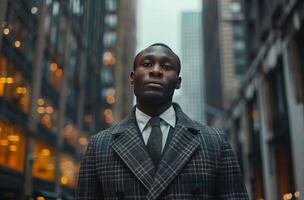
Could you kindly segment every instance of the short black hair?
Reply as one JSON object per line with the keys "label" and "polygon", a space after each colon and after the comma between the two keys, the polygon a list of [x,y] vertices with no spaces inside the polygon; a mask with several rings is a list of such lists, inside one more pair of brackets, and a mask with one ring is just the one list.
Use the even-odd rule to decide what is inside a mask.
{"label": "short black hair", "polygon": [[133,66],[133,70],[135,70],[137,61],[139,56],[147,49],[153,46],[160,46],[164,47],[168,49],[175,55],[177,63],[177,73],[179,76],[181,68],[181,63],[179,58],[178,55],[175,54],[169,46],[163,43],[154,43],[138,53],[137,54],[134,58]]}

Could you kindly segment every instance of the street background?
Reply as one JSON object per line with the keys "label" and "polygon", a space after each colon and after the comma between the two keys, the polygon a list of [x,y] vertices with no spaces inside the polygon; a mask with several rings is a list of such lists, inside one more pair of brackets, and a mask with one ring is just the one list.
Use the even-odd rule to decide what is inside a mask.
{"label": "street background", "polygon": [[0,187],[0,199],[10,200],[21,199],[74,199],[78,172],[81,158],[91,136],[123,119],[135,103],[133,92],[129,82],[129,75],[132,70],[134,57],[137,52],[156,42],[166,43],[180,56],[182,64],[182,88],[176,91],[174,99],[192,119],[204,124],[223,129],[227,135],[238,158],[250,198],[254,200],[304,199],[304,2],[299,0],[189,0],[185,1],[163,0],[13,0],[0,0]]}

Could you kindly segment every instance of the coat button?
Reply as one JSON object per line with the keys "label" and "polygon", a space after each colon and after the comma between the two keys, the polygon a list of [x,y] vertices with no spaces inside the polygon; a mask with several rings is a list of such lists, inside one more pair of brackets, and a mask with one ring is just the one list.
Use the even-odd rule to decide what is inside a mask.
{"label": "coat button", "polygon": [[124,192],[118,190],[117,192],[116,190],[116,194],[119,200],[123,200],[124,196]]}

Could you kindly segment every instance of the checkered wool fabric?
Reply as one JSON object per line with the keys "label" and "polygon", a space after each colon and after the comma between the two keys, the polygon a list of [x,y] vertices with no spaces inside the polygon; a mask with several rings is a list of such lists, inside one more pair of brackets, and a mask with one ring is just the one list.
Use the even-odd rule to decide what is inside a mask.
{"label": "checkered wool fabric", "polygon": [[210,199],[223,200],[247,200],[248,196],[242,178],[239,166],[231,147],[224,136],[219,130],[204,126],[191,120],[183,113],[178,105],[174,104],[177,118],[177,122],[174,134],[170,143],[159,164],[157,169],[148,154],[146,147],[137,128],[135,116],[133,109],[129,116],[118,124],[92,137],[82,161],[79,174],[76,199],[105,199],[109,200],[120,199],[129,199],[135,200],[140,199],[153,200],[157,199],[164,200]]}

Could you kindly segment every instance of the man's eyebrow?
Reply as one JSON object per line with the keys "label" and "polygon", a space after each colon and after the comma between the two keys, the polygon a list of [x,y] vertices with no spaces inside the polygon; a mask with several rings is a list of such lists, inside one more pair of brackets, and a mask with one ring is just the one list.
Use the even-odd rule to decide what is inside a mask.
{"label": "man's eyebrow", "polygon": [[151,55],[142,55],[138,58],[138,62],[144,61],[148,59],[151,60],[153,60],[153,56]]}
{"label": "man's eyebrow", "polygon": [[144,58],[152,59],[153,57],[153,55],[148,55],[144,54],[139,57]]}
{"label": "man's eyebrow", "polygon": [[[154,59],[155,56],[152,54],[146,53],[148,54],[143,54],[138,58],[143,58],[146,59],[144,58],[150,59]],[[161,60],[170,60],[168,61],[172,60],[175,60],[175,57],[170,55],[162,55],[161,58],[162,56]]]}

